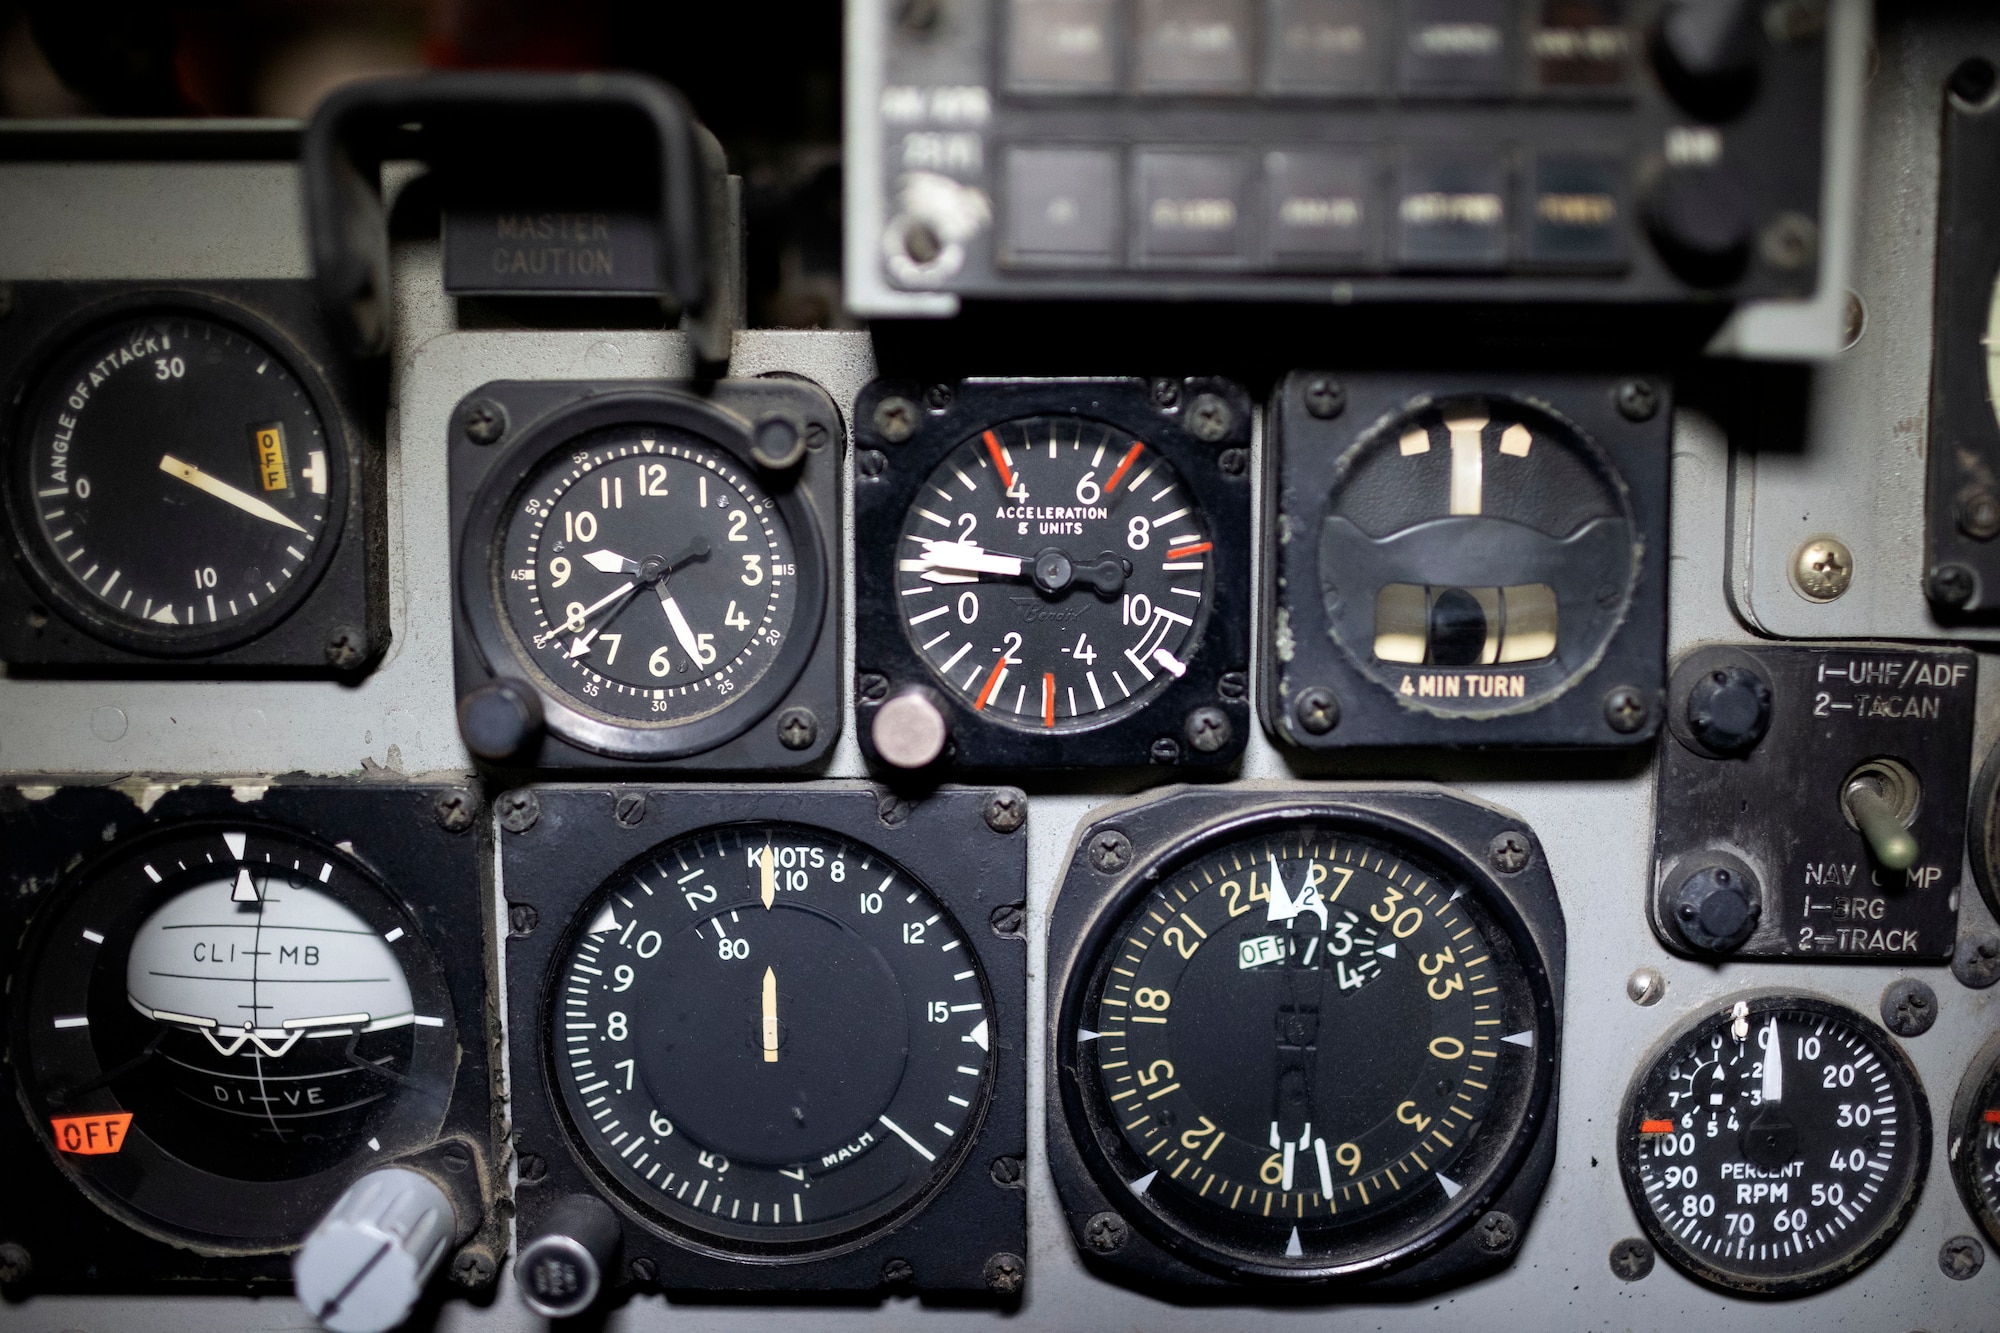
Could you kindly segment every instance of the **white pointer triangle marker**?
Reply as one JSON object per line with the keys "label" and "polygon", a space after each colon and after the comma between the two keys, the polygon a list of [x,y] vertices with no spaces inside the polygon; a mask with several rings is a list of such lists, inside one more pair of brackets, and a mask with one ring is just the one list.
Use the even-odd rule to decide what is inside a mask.
{"label": "white pointer triangle marker", "polygon": [[1455,1198],[1461,1191],[1463,1186],[1440,1173],[1436,1177],[1442,1187],[1449,1198]]}
{"label": "white pointer triangle marker", "polygon": [[229,832],[222,835],[232,858],[239,860],[243,859],[247,841],[247,834],[242,832]]}
{"label": "white pointer triangle marker", "polygon": [[1144,1195],[1158,1174],[1157,1169],[1129,1182],[1129,1187],[1135,1195]]}
{"label": "white pointer triangle marker", "polygon": [[1094,1031],[1082,1028],[1077,1029],[1077,1040],[1080,1042],[1087,1042],[1099,1039],[1100,1034]]}
{"label": "white pointer triangle marker", "polygon": [[1503,1041],[1525,1047],[1530,1047],[1533,1043],[1533,1031],[1525,1030],[1524,1031],[1504,1036]]}
{"label": "white pointer triangle marker", "polygon": [[252,881],[247,867],[239,869],[239,873],[231,894],[231,901],[240,903],[244,902],[255,903],[260,901],[260,897]]}
{"label": "white pointer triangle marker", "polygon": [[989,1050],[988,1020],[982,1019],[970,1032],[961,1037],[962,1041],[976,1044],[983,1050]]}
{"label": "white pointer triangle marker", "polygon": [[1286,1257],[1302,1257],[1303,1253],[1302,1245],[1296,1225],[1291,1231],[1285,1251]]}
{"label": "white pointer triangle marker", "polygon": [[586,934],[596,934],[619,929],[619,924],[616,920],[613,906],[607,903],[597,917],[587,929]]}
{"label": "white pointer triangle marker", "polygon": [[1376,946],[1375,953],[1380,957],[1388,957],[1392,958],[1397,956],[1397,945],[1392,941]]}

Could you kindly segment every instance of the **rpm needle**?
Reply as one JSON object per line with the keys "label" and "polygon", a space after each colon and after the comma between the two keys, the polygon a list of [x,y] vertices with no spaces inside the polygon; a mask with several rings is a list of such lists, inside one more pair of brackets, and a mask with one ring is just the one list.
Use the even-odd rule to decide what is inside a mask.
{"label": "rpm needle", "polygon": [[776,1062],[778,1058],[777,988],[774,969],[767,966],[762,985],[762,1032],[763,1060],[768,1063]]}
{"label": "rpm needle", "polygon": [[206,473],[192,465],[164,453],[159,464],[160,469],[233,506],[258,518],[305,533],[306,529],[268,503]]}
{"label": "rpm needle", "polygon": [[1774,1016],[1767,1021],[1766,1027],[1760,1035],[1760,1041],[1765,1057],[1762,1063],[1761,1104],[1781,1103],[1783,1095],[1783,1078],[1781,1052],[1782,1043]]}
{"label": "rpm needle", "polygon": [[775,880],[773,850],[768,843],[761,851],[760,864],[761,896],[764,907],[768,910],[772,909],[775,893]]}

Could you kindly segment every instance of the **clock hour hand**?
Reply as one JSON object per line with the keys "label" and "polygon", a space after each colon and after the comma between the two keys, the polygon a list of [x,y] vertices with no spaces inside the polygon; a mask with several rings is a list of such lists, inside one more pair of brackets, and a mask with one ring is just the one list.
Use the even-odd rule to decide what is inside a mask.
{"label": "clock hour hand", "polygon": [[307,530],[270,504],[206,473],[197,467],[164,453],[158,463],[161,470],[257,518],[303,533]]}
{"label": "clock hour hand", "polygon": [[585,554],[582,558],[595,569],[601,572],[610,573],[637,574],[641,572],[639,562],[607,550],[599,550]]}

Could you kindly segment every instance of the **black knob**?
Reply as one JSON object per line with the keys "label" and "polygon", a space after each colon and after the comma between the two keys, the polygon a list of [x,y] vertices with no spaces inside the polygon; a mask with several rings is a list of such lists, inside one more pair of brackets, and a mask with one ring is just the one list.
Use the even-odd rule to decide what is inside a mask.
{"label": "black knob", "polygon": [[1756,671],[1741,665],[1708,671],[1695,682],[1687,698],[1686,719],[1692,737],[1708,749],[1722,755],[1743,755],[1754,749],[1767,732],[1771,717],[1772,695],[1768,681]]}
{"label": "black knob", "polygon": [[1742,946],[1753,933],[1761,915],[1761,903],[1757,887],[1744,872],[1722,866],[1704,866],[1685,877],[1674,893],[1669,913],[1676,930],[1691,947],[1708,952],[1730,952]]}
{"label": "black knob", "polygon": [[1752,186],[1740,169],[1723,163],[1665,168],[1651,183],[1642,202],[1642,217],[1657,250],[1671,269],[1692,286],[1712,288],[1725,286],[1741,276],[1749,260],[1755,224]]}
{"label": "black knob", "polygon": [[516,1262],[516,1274],[523,1301],[533,1311],[547,1318],[567,1318],[584,1312],[596,1301],[619,1254],[623,1230],[610,1206],[592,1195],[571,1195],[551,1209],[533,1235],[522,1246]]}
{"label": "black knob", "polygon": [[533,691],[518,681],[502,678],[472,690],[458,701],[458,722],[466,747],[477,757],[495,762],[506,762],[525,755],[542,731],[543,719],[540,703]]}
{"label": "black knob", "polygon": [[1756,95],[1759,81],[1759,61],[1765,41],[1758,25],[1763,0],[1668,0],[1653,31],[1650,44],[1654,63],[1669,94],[1688,112],[1710,121],[1721,121],[1739,114]]}

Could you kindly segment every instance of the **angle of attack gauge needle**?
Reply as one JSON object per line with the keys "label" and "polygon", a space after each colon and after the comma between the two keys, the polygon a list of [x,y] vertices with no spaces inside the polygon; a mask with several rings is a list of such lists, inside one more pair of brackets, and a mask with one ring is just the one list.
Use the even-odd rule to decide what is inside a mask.
{"label": "angle of attack gauge needle", "polygon": [[169,454],[162,454],[159,465],[161,470],[257,518],[304,533],[306,529],[271,505]]}

